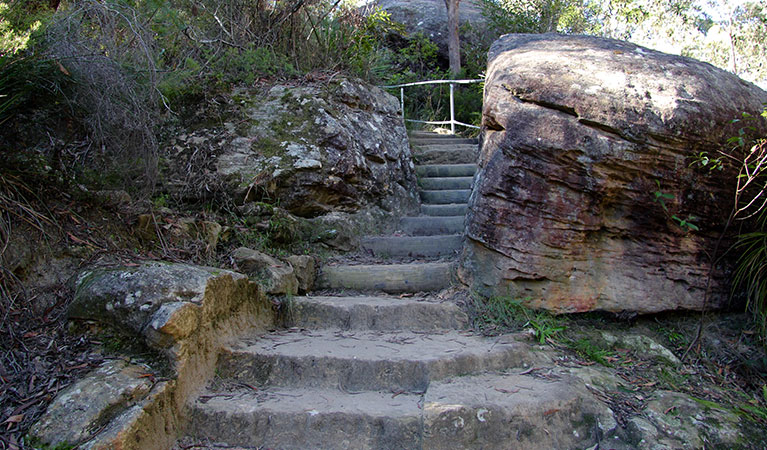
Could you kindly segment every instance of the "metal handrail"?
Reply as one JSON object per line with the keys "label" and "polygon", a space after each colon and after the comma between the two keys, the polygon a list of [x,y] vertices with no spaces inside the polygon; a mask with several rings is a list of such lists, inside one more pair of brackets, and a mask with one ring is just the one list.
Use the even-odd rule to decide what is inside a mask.
{"label": "metal handrail", "polygon": [[[450,124],[451,128],[451,133],[455,135],[455,126],[458,125],[476,129],[480,128],[473,125],[463,123],[455,120],[454,99],[454,88],[456,84],[469,84],[483,82],[483,79],[465,79],[463,80],[436,80],[422,81],[395,85],[381,86],[381,88],[388,89],[400,88],[400,95],[401,109],[403,120],[411,122],[435,125],[445,125]],[[450,84],[450,121],[423,121],[405,118],[405,104],[404,89],[407,87],[430,84]]]}

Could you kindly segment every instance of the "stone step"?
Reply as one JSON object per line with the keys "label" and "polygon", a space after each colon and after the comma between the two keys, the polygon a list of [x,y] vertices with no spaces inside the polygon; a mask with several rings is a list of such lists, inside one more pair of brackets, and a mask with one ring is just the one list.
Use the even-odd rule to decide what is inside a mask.
{"label": "stone step", "polygon": [[448,139],[459,138],[462,136],[448,133],[439,133],[432,131],[419,130],[409,132],[409,138],[439,138]]}
{"label": "stone step", "polygon": [[416,148],[413,152],[414,159],[420,164],[453,164],[476,163],[478,155],[478,148],[474,145],[430,145]]}
{"label": "stone step", "polygon": [[452,216],[430,217],[426,216],[410,217],[402,217],[399,223],[399,230],[412,236],[428,236],[445,235],[462,234],[464,230],[465,215],[459,215],[457,216]]}
{"label": "stone step", "polygon": [[421,213],[427,216],[439,217],[440,216],[446,216],[465,215],[468,210],[468,206],[465,202],[459,204],[422,205],[421,206]]}
{"label": "stone step", "polygon": [[416,172],[419,177],[464,177],[473,176],[477,170],[477,164],[434,164],[432,165],[420,165],[416,166]]}
{"label": "stone step", "polygon": [[471,194],[471,190],[467,189],[460,190],[420,190],[420,196],[423,203],[432,204],[442,204],[463,203],[467,203]]}
{"label": "stone step", "polygon": [[467,189],[471,189],[473,185],[473,177],[469,176],[465,177],[424,177],[419,179],[418,184],[422,189],[431,190]]}
{"label": "stone step", "polygon": [[463,377],[432,383],[424,395],[393,392],[371,392],[351,393],[333,389],[290,388],[268,387],[257,391],[244,387],[225,391],[207,390],[190,404],[188,433],[198,440],[251,448],[306,449],[416,449],[420,450],[471,449],[578,449],[595,448],[601,437],[613,434],[617,426],[607,406],[597,401],[582,383],[567,376],[548,380],[514,373]]}
{"label": "stone step", "polygon": [[414,264],[375,265],[338,266],[324,266],[318,276],[317,285],[320,289],[347,289],[363,291],[382,291],[390,293],[417,292],[439,291],[450,286],[452,281],[452,265],[448,263],[416,263]]}
{"label": "stone step", "polygon": [[410,138],[409,141],[412,146],[430,145],[451,144],[461,144],[478,145],[478,140],[475,138],[466,138],[454,137],[450,138],[434,137],[418,137],[414,138]]}
{"label": "stone step", "polygon": [[402,298],[359,296],[355,297],[337,297],[319,296],[317,297],[294,297],[291,311],[290,326],[313,329],[332,328],[347,330],[377,330],[392,331],[396,330],[419,331],[429,331],[449,329],[461,330],[468,327],[468,319],[465,313],[453,302],[435,302],[417,298]]}
{"label": "stone step", "polygon": [[219,354],[216,372],[219,379],[251,384],[255,386],[293,386],[297,387],[338,388],[348,392],[385,390],[424,393],[431,382],[451,377],[521,367],[531,362],[529,345],[522,341],[525,335],[503,335],[490,338],[457,331],[430,333],[402,331],[344,331],[331,329],[309,330],[290,329],[259,335],[243,336],[236,342],[224,347]]}
{"label": "stone step", "polygon": [[[596,448],[601,437],[613,433],[617,425],[609,408],[595,398],[582,381],[568,375],[536,378],[516,371],[512,374],[485,374],[477,376],[460,377],[431,384],[424,398],[423,437],[423,449],[514,449],[527,450],[550,449],[579,449]],[[608,446],[598,448],[613,448]]]}
{"label": "stone step", "polygon": [[463,236],[459,234],[451,235],[421,236],[390,236],[372,237],[362,238],[360,248],[376,256],[383,257],[440,257],[454,255],[458,253],[463,247]]}
{"label": "stone step", "polygon": [[224,443],[228,446],[288,450],[396,449],[409,450],[421,450],[422,410],[422,395],[404,393],[395,396],[390,392],[366,392],[355,394],[345,393],[335,389],[303,389],[269,388],[257,391],[247,388],[240,388],[229,392],[205,391],[189,406],[189,422],[187,434],[197,440]]}

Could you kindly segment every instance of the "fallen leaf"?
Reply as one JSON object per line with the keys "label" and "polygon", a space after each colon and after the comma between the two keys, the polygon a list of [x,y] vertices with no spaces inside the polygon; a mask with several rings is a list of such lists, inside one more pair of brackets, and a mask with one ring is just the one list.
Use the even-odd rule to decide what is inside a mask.
{"label": "fallen leaf", "polygon": [[58,68],[63,74],[67,76],[71,76],[70,72],[58,61],[56,61]]}
{"label": "fallen leaf", "polygon": [[14,426],[12,425],[16,424],[20,423],[23,419],[24,418],[24,414],[19,414],[17,415],[11,416],[4,421],[3,423],[7,423],[7,430],[9,430]]}
{"label": "fallen leaf", "polygon": [[20,414],[12,416],[11,416],[6,419],[3,423],[18,423],[22,421],[24,417],[24,414]]}
{"label": "fallen leaf", "polygon": [[499,388],[493,388],[497,391],[503,393],[512,394],[516,393],[520,391],[520,389],[516,389],[510,390]]}
{"label": "fallen leaf", "polygon": [[74,243],[82,245],[89,245],[89,243],[88,242],[78,238],[71,233],[69,231],[67,234],[68,236]]}

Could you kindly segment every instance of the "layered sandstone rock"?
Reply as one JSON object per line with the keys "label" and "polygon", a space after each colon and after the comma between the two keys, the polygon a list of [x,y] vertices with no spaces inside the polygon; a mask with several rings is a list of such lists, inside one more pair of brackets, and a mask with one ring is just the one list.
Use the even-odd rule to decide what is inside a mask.
{"label": "layered sandstone rock", "polygon": [[[498,40],[490,50],[484,109],[480,167],[471,201],[467,229],[468,242],[462,265],[474,288],[486,293],[524,298],[532,305],[563,313],[596,310],[649,312],[722,306],[727,299],[727,260],[715,266],[709,299],[704,294],[716,243],[732,207],[735,166],[719,171],[695,163],[701,155],[716,156],[728,137],[735,135],[740,125],[730,123],[744,112],[758,115],[767,99],[767,93],[729,73],[702,62],[652,51],[625,42],[580,36],[544,35],[507,35]],[[762,135],[767,134],[764,121],[754,123]]]}
{"label": "layered sandstone rock", "polygon": [[[441,57],[447,59],[447,14],[444,0],[378,0],[373,3],[391,15],[392,20],[403,24],[409,37],[416,33],[421,33],[437,45]],[[474,0],[462,0],[459,5],[459,20],[462,28],[460,32],[462,41],[474,45],[484,42],[489,43],[499,35],[493,35],[488,26],[487,19],[483,16],[481,2]]]}

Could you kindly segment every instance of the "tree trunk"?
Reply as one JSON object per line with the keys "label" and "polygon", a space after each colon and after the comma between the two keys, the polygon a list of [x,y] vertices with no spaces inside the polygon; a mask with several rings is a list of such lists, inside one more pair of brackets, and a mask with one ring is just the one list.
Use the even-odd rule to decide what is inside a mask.
{"label": "tree trunk", "polygon": [[445,0],[447,11],[448,23],[448,50],[450,71],[454,76],[458,76],[460,74],[461,66],[460,53],[459,30],[459,6],[460,0]]}

